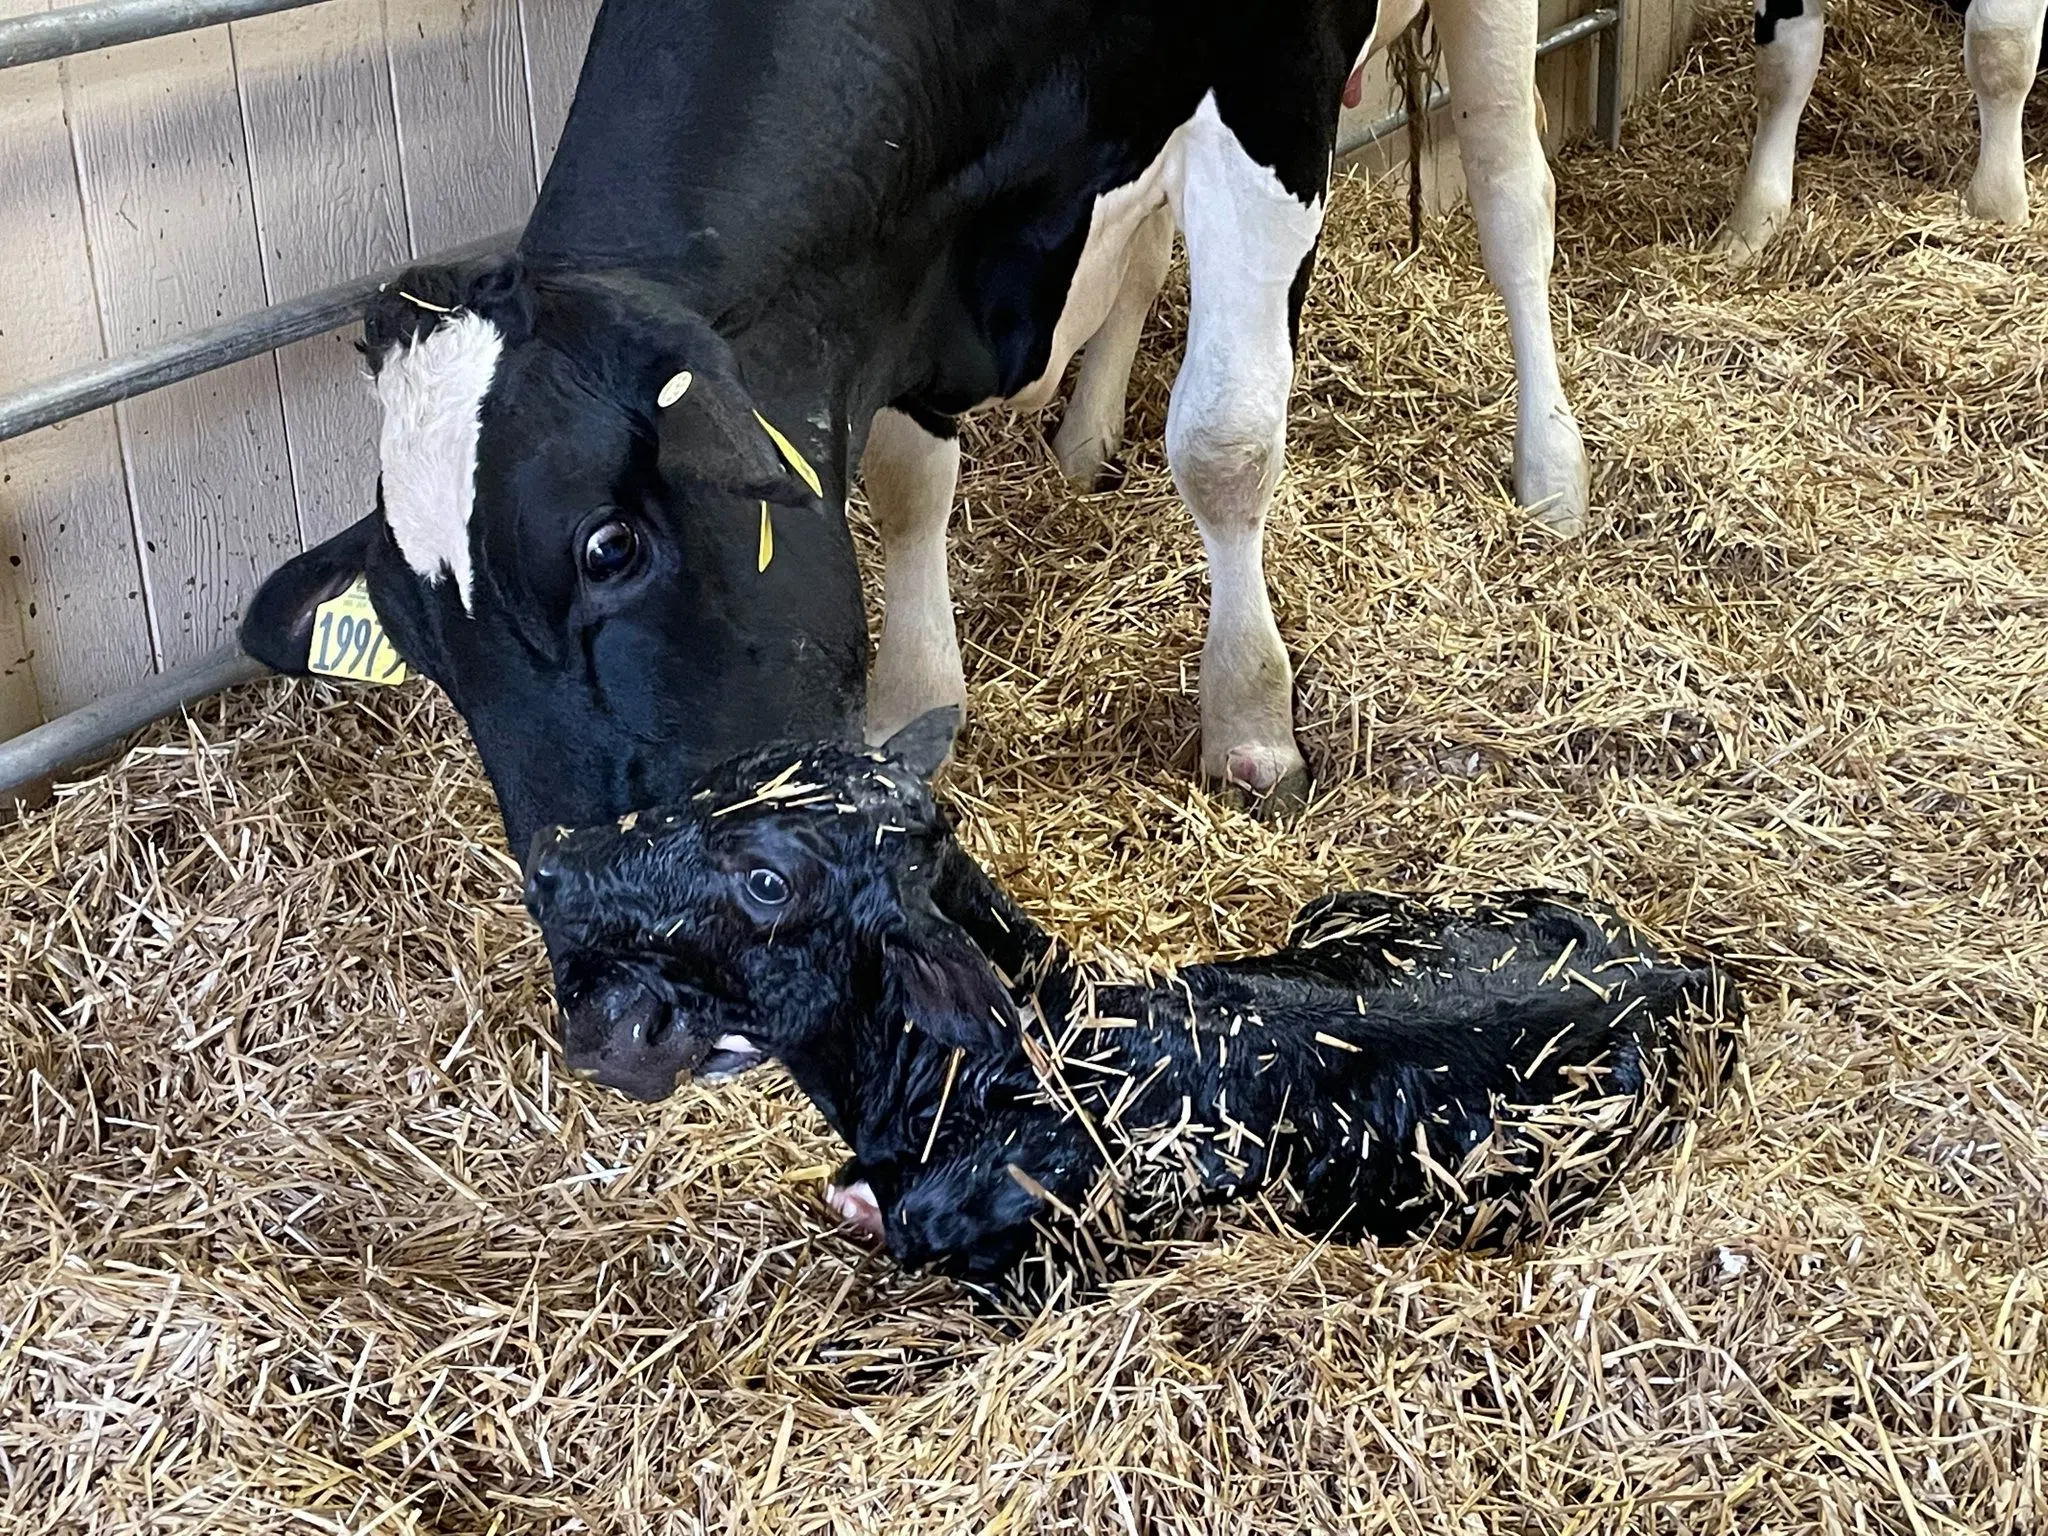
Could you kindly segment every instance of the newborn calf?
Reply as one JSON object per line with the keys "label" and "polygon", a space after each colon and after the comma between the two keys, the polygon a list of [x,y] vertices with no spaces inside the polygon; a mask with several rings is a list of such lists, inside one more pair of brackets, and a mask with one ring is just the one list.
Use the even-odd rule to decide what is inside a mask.
{"label": "newborn calf", "polygon": [[1712,966],[1668,961],[1603,908],[1532,892],[1429,903],[1358,893],[1325,897],[1300,912],[1284,950],[1139,981],[1097,974],[1015,909],[957,843],[928,786],[958,717],[948,710],[915,723],[877,754],[834,748],[766,750],[714,770],[687,803],[603,828],[542,834],[529,865],[528,899],[569,942],[556,955],[572,1067],[644,1097],[661,1097],[680,1071],[777,1056],[855,1154],[831,1191],[835,1209],[879,1233],[897,1259],[981,1280],[1012,1277],[1029,1255],[1046,1279],[1115,1273],[1138,1248],[1190,1232],[1205,1207],[1255,1196],[1308,1233],[1396,1242],[1432,1232],[1462,1241],[1506,1241],[1583,1207],[1639,1145],[1670,1123],[1673,1082],[1687,1063],[1717,1079],[1736,1002]]}

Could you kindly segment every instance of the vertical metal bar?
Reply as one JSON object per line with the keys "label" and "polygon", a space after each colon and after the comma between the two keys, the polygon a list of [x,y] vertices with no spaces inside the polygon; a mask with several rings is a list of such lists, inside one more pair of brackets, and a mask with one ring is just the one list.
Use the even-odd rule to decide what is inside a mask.
{"label": "vertical metal bar", "polygon": [[1598,77],[1597,125],[1609,150],[1619,150],[1621,141],[1624,100],[1622,69],[1625,54],[1624,44],[1631,8],[1630,0],[1613,0],[1614,22],[1599,34],[1597,42]]}

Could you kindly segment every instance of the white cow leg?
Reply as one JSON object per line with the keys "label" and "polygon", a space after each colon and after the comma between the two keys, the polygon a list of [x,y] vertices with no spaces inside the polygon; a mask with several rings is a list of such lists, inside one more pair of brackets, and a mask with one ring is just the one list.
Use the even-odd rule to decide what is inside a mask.
{"label": "white cow leg", "polygon": [[929,709],[965,702],[964,676],[950,594],[947,565],[947,531],[961,456],[957,438],[933,436],[904,413],[885,408],[875,417],[863,458],[863,479],[868,505],[882,542],[884,558],[884,627],[869,680],[866,727],[869,742],[879,743]]}
{"label": "white cow leg", "polygon": [[1561,383],[1550,314],[1549,288],[1554,252],[1554,186],[1540,139],[1534,77],[1537,0],[1439,0],[1434,11],[1450,88],[1454,123],[1487,272],[1507,308],[1517,373],[1518,405],[1514,474],[1517,499],[1549,531],[1568,538],[1584,531],[1589,503],[1589,467],[1579,427]]}
{"label": "white cow leg", "polygon": [[1711,248],[1739,267],[1757,257],[1785,222],[1792,200],[1798,128],[1817,73],[1823,47],[1825,0],[1804,0],[1798,16],[1781,15],[1773,0],[1757,0],[1757,43],[1754,70],[1758,125],[1745,178],[1733,212],[1714,240]]}
{"label": "white cow leg", "polygon": [[2022,225],[2028,219],[2028,198],[2022,144],[2022,117],[2040,55],[2044,12],[2048,0],[1973,0],[1965,22],[1965,66],[1978,103],[1981,136],[1980,159],[1964,203],[1975,217]]}
{"label": "white cow leg", "polygon": [[1253,160],[1219,118],[1212,96],[1187,131],[1184,174],[1175,199],[1189,259],[1191,299],[1187,349],[1173,390],[1167,425],[1167,451],[1177,486],[1193,513],[1207,552],[1212,588],[1208,631],[1199,669],[1203,773],[1286,810],[1305,797],[1308,773],[1292,732],[1292,670],[1271,609],[1263,571],[1264,521],[1283,466],[1287,409],[1293,374],[1289,291],[1321,230],[1322,202],[1307,205],[1289,193],[1273,171]]}
{"label": "white cow leg", "polygon": [[1173,228],[1171,212],[1163,207],[1143,223],[1131,240],[1124,277],[1111,313],[1086,346],[1075,388],[1052,446],[1066,479],[1081,487],[1094,487],[1122,446],[1129,380],[1147,317],[1162,285],[1171,259]]}

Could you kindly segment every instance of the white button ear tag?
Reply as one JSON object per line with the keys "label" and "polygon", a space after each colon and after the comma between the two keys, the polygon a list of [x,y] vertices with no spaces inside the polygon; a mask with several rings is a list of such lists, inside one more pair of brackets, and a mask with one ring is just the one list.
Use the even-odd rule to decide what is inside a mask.
{"label": "white button ear tag", "polygon": [[693,373],[684,370],[672,377],[662,388],[657,397],[657,405],[663,409],[671,407],[687,393],[693,382]]}

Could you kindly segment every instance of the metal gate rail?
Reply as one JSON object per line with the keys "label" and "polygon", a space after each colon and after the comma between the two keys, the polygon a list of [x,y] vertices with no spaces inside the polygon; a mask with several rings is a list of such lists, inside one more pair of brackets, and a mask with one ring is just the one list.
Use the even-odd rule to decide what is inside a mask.
{"label": "metal gate rail", "polygon": [[98,4],[82,5],[0,21],[0,69],[52,60],[84,52],[304,7],[320,0],[105,0]]}

